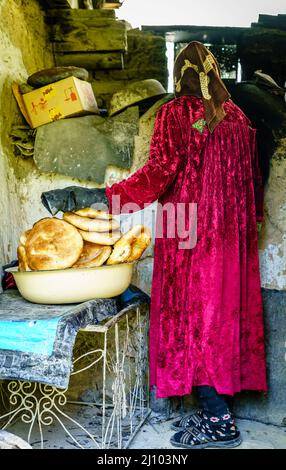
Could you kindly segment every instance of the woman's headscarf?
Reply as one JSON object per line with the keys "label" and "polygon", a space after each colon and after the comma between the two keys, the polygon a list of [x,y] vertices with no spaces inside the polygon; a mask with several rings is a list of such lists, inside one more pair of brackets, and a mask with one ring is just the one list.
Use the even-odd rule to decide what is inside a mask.
{"label": "woman's headscarf", "polygon": [[205,112],[205,119],[211,133],[222,120],[225,116],[223,105],[230,97],[229,93],[220,77],[220,70],[218,62],[209,50],[201,42],[193,41],[186,46],[178,55],[175,61],[174,68],[175,96],[189,95],[194,96],[201,97],[203,101]]}

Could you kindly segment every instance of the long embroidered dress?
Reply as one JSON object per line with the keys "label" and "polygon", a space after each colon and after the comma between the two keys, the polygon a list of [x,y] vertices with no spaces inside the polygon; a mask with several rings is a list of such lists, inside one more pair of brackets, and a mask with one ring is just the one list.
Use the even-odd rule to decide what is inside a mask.
{"label": "long embroidered dress", "polygon": [[198,203],[197,244],[193,249],[179,249],[179,242],[183,240],[178,235],[174,238],[167,238],[168,227],[164,224],[164,238],[156,238],[152,287],[150,329],[150,364],[151,384],[156,386],[158,398],[191,394],[193,386],[204,385],[214,386],[218,393],[231,395],[244,389],[266,391],[266,379],[262,303],[260,281],[256,223],[261,217],[261,200],[260,181],[255,149],[255,133],[243,112],[230,100],[225,103],[226,117],[211,134],[204,124],[204,110],[201,98],[183,96],[164,105],[158,113],[150,149],[150,161],[129,178],[106,189],[110,205],[112,204],[112,195],[120,195],[121,208],[125,203],[134,202],[141,207],[158,199],[161,204],[172,203]]}

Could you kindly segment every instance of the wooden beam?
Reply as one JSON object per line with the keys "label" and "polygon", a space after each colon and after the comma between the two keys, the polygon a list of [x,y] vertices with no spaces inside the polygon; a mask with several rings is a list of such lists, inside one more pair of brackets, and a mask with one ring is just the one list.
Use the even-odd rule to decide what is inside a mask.
{"label": "wooden beam", "polygon": [[90,52],[74,52],[76,53],[59,54],[61,53],[55,54],[55,60],[57,66],[69,66],[71,65],[79,67],[83,67],[89,70],[108,70],[113,69],[122,70],[124,62],[123,61],[123,54],[119,52],[102,53]]}
{"label": "wooden beam", "polygon": [[40,3],[47,9],[56,9],[54,8],[63,9],[69,9],[73,8],[72,1],[73,0],[40,0]]}
{"label": "wooden beam", "polygon": [[54,44],[54,48],[55,52],[87,52],[110,51],[127,51],[127,32],[126,23],[123,21],[117,21],[112,19],[106,18],[87,20],[82,20],[81,18],[74,21],[53,25],[51,29],[51,39]]}
{"label": "wooden beam", "polygon": [[175,42],[181,42],[186,43],[195,40],[203,43],[220,44],[236,44],[243,34],[251,28],[233,27],[216,27],[206,26],[170,25],[168,26],[142,26],[142,30],[151,32],[165,37],[168,41]]}
{"label": "wooden beam", "polygon": [[102,8],[105,9],[117,9],[121,7],[122,5],[122,3],[120,2],[105,2]]}
{"label": "wooden beam", "polygon": [[92,10],[76,9],[53,9],[55,8],[47,10],[46,15],[46,22],[51,24],[60,23],[66,23],[80,20],[84,22],[86,21],[91,22],[101,18],[106,18],[115,19],[115,10],[96,9]]}

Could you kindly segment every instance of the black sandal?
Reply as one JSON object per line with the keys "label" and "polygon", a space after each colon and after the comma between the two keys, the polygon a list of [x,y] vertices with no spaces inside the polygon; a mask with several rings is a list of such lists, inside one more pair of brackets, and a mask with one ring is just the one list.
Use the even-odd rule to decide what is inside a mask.
{"label": "black sandal", "polygon": [[192,449],[202,449],[210,447],[217,448],[232,448],[236,447],[240,445],[242,441],[239,430],[232,435],[227,435],[223,436],[223,433],[219,431],[220,435],[219,437],[216,435],[210,436],[205,433],[200,429],[194,426],[192,428],[186,429],[177,433],[172,437],[170,441],[173,446],[178,447]]}
{"label": "black sandal", "polygon": [[202,410],[200,410],[190,415],[185,416],[179,420],[172,423],[171,425],[171,429],[178,431],[183,430],[190,427],[195,426],[199,424],[203,417],[203,413]]}

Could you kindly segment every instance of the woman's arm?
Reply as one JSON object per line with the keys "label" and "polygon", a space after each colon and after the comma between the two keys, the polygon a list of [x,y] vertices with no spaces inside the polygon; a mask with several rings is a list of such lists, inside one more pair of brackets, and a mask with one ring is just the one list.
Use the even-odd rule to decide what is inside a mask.
{"label": "woman's arm", "polygon": [[150,147],[150,157],[146,164],[127,179],[106,188],[106,193],[109,203],[110,212],[117,213],[125,211],[124,205],[131,203],[138,205],[132,211],[143,209],[145,204],[149,204],[157,200],[174,180],[177,174],[185,152],[185,148],[179,123],[178,118],[168,104],[161,108],[157,114],[154,131]]}

